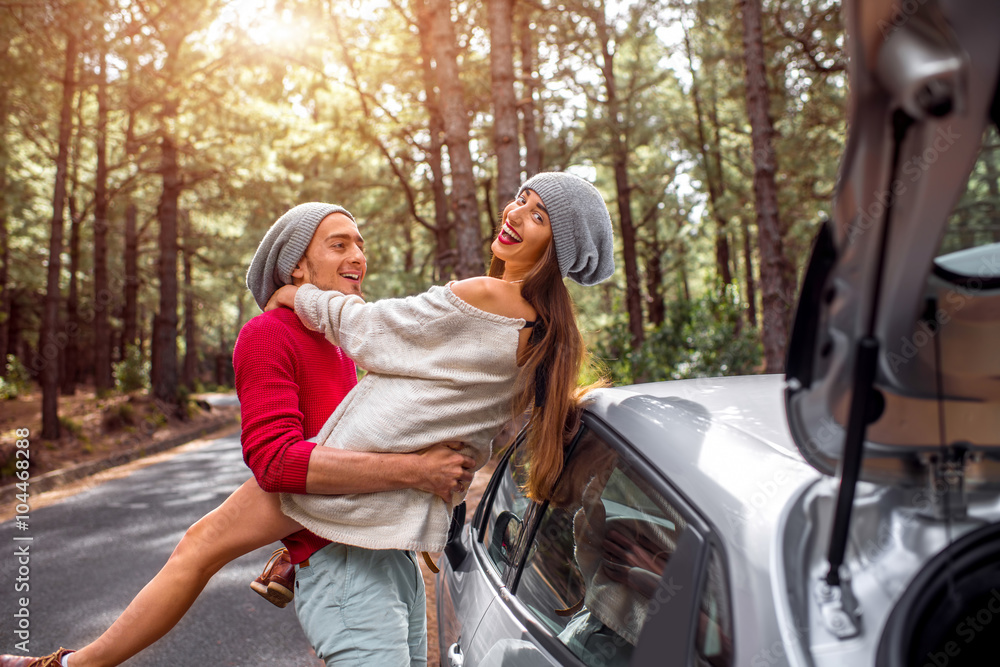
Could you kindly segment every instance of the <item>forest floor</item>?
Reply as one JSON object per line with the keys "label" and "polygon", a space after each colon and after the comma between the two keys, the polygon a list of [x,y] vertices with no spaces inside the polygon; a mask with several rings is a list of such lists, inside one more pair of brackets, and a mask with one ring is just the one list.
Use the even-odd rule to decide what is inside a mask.
{"label": "forest floor", "polygon": [[172,443],[193,439],[206,430],[238,424],[239,407],[210,406],[203,395],[193,396],[184,410],[180,410],[140,393],[97,397],[92,387],[80,386],[74,396],[59,396],[59,410],[61,437],[57,440],[41,440],[41,391],[36,391],[13,399],[0,402],[0,488],[16,481],[15,444],[27,428],[30,445],[30,470],[32,480],[40,480],[46,473],[111,459],[124,463],[148,451],[157,451]]}

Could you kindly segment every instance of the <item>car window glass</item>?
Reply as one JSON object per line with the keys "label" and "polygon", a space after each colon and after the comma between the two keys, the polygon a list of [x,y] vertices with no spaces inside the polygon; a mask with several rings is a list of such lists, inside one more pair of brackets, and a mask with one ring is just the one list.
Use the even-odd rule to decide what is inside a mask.
{"label": "car window glass", "polygon": [[592,431],[584,434],[566,467],[542,519],[524,565],[515,594],[550,631],[587,665],[627,665],[647,614],[647,607],[657,590],[663,568],[676,548],[677,540],[686,527],[685,521],[659,493],[652,489],[630,465]]}
{"label": "car window glass", "polygon": [[523,464],[525,448],[520,447],[513,453],[503,469],[496,473],[501,476],[487,516],[483,539],[488,558],[502,578],[510,567],[520,534],[524,517],[530,504],[523,491],[526,481],[527,470]]}
{"label": "car window glass", "polygon": [[954,277],[960,283],[964,277],[983,280],[1000,278],[1000,135],[995,126],[990,125],[984,134],[981,148],[976,162],[968,180],[965,193],[954,208],[939,249],[936,263],[939,275]]}
{"label": "car window glass", "polygon": [[696,649],[697,663],[698,667],[729,667],[732,663],[732,635],[728,591],[728,586],[722,561],[718,551],[713,547],[710,557],[708,571],[700,602],[700,615],[697,628]]}

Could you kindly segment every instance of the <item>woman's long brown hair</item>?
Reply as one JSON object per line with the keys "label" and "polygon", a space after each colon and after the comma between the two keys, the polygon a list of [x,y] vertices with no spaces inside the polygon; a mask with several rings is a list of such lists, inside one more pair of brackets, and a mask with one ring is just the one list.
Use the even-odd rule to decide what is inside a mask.
{"label": "woman's long brown hair", "polygon": [[[528,468],[527,494],[534,500],[549,499],[562,469],[565,444],[577,427],[579,398],[591,387],[582,388],[577,385],[586,356],[585,344],[577,326],[574,305],[560,273],[553,244],[550,243],[545,255],[525,276],[520,295],[535,309],[537,316],[531,342],[518,359],[520,367],[514,399],[514,415],[519,415],[532,408],[527,434]],[[494,256],[488,274],[496,278],[502,277],[505,263]]]}

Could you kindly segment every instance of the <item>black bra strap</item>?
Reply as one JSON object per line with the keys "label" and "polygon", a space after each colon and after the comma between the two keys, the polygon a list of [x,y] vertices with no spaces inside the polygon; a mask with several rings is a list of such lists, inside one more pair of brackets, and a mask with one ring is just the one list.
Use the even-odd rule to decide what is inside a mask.
{"label": "black bra strap", "polygon": [[[535,408],[540,407],[544,405],[547,393],[547,385],[550,363],[549,359],[542,359],[535,371]],[[544,338],[546,333],[546,328],[543,322],[538,321],[536,326],[536,322],[530,323],[533,328],[530,338],[530,343],[534,345],[540,344]]]}
{"label": "black bra strap", "polygon": [[525,321],[525,325],[521,328],[523,329],[527,329],[534,328],[537,322],[538,321]]}

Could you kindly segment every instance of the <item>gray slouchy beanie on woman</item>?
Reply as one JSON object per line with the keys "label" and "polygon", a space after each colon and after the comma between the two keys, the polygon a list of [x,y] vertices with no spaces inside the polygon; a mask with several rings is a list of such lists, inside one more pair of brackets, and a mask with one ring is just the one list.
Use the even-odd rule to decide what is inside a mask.
{"label": "gray slouchy beanie on woman", "polygon": [[538,194],[548,212],[555,250],[561,274],[584,286],[595,285],[610,277],[614,272],[613,242],[612,225],[608,210],[602,196],[593,185],[581,178],[567,172],[543,172],[532,177],[521,186],[520,192],[531,190]]}

